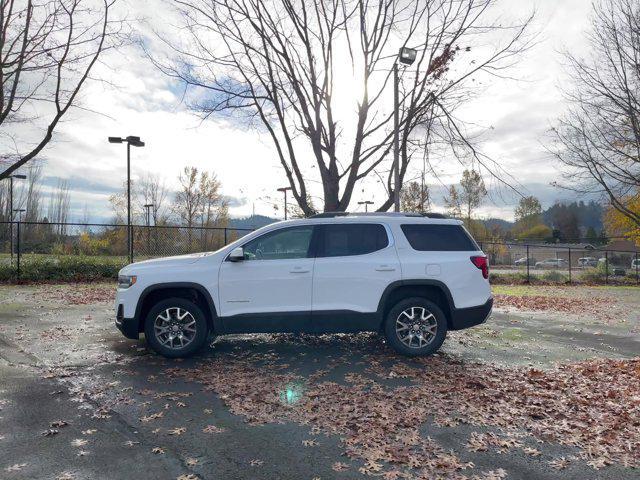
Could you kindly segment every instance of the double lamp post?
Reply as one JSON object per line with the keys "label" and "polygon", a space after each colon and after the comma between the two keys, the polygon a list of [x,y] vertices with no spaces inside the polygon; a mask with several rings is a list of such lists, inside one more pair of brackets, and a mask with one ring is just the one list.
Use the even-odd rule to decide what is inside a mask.
{"label": "double lamp post", "polygon": [[124,138],[118,137],[108,137],[109,143],[119,143],[117,144],[126,143],[127,145],[127,241],[128,259],[131,264],[133,261],[133,244],[131,218],[131,189],[130,166],[130,151],[131,147],[144,147],[145,143],[137,136],[129,136]]}

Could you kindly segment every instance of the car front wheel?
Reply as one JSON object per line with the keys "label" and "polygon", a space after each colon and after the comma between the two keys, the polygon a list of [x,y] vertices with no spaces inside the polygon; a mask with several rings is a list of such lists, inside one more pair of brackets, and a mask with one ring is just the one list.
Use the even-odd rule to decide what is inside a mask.
{"label": "car front wheel", "polygon": [[409,356],[424,356],[433,354],[440,348],[446,337],[447,329],[446,317],[440,308],[434,303],[424,298],[416,297],[400,300],[389,312],[385,320],[385,335],[390,346],[399,353]]}
{"label": "car front wheel", "polygon": [[171,298],[159,302],[152,307],[145,320],[145,336],[148,343],[154,351],[163,356],[170,358],[186,357],[198,351],[205,343],[208,337],[208,327],[206,318],[199,306],[188,300],[180,298]]}

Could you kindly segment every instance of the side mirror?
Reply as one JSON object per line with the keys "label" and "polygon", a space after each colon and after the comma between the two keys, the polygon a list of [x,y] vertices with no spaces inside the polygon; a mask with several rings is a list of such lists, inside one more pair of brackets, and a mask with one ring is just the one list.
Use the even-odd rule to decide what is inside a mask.
{"label": "side mirror", "polygon": [[233,262],[236,262],[244,260],[244,251],[242,247],[235,247],[237,248],[233,249],[229,255],[228,259]]}

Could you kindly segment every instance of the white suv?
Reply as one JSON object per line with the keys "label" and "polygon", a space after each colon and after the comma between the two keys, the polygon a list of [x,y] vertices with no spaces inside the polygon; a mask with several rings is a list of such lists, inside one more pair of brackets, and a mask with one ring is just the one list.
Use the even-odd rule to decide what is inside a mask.
{"label": "white suv", "polygon": [[493,301],[489,284],[487,258],[459,221],[434,214],[366,214],[324,213],[307,219],[286,221],[268,225],[215,252],[151,260],[128,265],[119,272],[116,306],[116,325],[126,337],[136,339],[143,331],[147,341],[156,352],[168,357],[180,357],[195,353],[212,335],[281,332],[328,333],[371,331],[384,333],[390,345],[400,353],[412,356],[433,354],[442,344],[448,330],[458,330],[483,323],[491,312]]}

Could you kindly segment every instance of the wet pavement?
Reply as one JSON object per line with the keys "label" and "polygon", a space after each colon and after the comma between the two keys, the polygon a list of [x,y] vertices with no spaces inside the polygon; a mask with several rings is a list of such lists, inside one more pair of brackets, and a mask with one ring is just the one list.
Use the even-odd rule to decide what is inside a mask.
{"label": "wet pavement", "polygon": [[[137,342],[123,338],[113,324],[113,311],[108,296],[66,296],[66,290],[86,287],[64,286],[0,287],[0,478],[19,479],[219,478],[224,479],[332,479],[370,478],[375,469],[363,459],[347,455],[343,437],[288,418],[256,422],[241,414],[244,395],[252,408],[261,403],[252,394],[252,386],[239,380],[230,400],[202,383],[172,373],[173,368],[183,372],[223,360],[242,373],[247,357],[256,365],[267,365],[274,373],[273,395],[263,401],[294,405],[306,392],[296,379],[323,375],[327,381],[342,384],[352,376],[364,375],[378,353],[386,358],[391,354],[377,335],[306,337],[283,335],[232,336],[219,339],[196,357],[182,361],[168,361],[146,350],[144,339]],[[614,297],[618,314],[601,319],[598,311],[577,315],[563,313],[496,310],[487,325],[450,334],[443,348],[443,361],[548,369],[559,363],[606,357],[623,359],[637,357],[640,351],[640,291],[632,289],[598,289],[586,295]],[[579,458],[563,471],[548,467],[551,459],[576,457],[576,448],[524,439],[526,446],[498,454],[494,451],[471,451],[467,446],[471,435],[495,430],[468,424],[437,425],[430,418],[420,419],[420,435],[455,453],[467,465],[449,476],[488,478],[640,478],[640,471],[615,465],[596,471]],[[390,389],[411,383],[401,375],[391,375],[384,381]],[[404,478],[391,469],[384,478]],[[526,453],[538,449],[542,455]]]}

